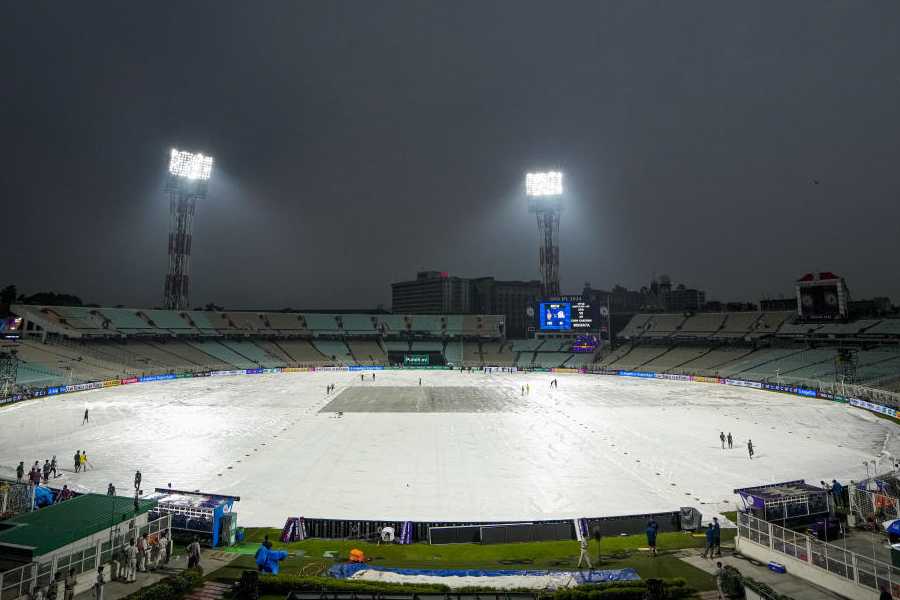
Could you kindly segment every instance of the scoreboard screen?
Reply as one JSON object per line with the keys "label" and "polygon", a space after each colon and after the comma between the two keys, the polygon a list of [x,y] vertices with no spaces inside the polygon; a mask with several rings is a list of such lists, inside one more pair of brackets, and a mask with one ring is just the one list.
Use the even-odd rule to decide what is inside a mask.
{"label": "scoreboard screen", "polygon": [[571,324],[573,330],[593,330],[593,314],[591,305],[583,301],[579,301],[571,304]]}
{"label": "scoreboard screen", "polygon": [[592,308],[590,304],[580,300],[552,302],[544,302],[540,303],[539,319],[540,317],[539,329],[543,331],[578,332],[585,332],[594,330],[594,321]]}
{"label": "scoreboard screen", "polygon": [[540,303],[540,329],[546,331],[568,331],[572,329],[571,316],[571,304],[566,302],[557,302],[553,303]]}

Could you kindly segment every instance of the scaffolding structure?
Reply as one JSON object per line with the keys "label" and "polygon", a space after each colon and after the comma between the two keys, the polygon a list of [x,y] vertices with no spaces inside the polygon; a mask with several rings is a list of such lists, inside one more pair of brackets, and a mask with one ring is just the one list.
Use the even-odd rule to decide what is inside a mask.
{"label": "scaffolding structure", "polygon": [[18,368],[17,350],[8,348],[0,348],[0,399],[13,395],[16,383]]}
{"label": "scaffolding structure", "polygon": [[192,228],[198,200],[202,201],[206,199],[213,161],[212,157],[180,151],[172,149],[165,189],[170,205],[170,227],[168,243],[168,252],[169,264],[165,282],[164,307],[170,310],[186,310],[190,308],[190,263],[192,240]]}
{"label": "scaffolding structure", "polygon": [[858,354],[859,350],[856,348],[839,348],[838,352],[834,359],[834,377],[835,389],[840,391],[845,396],[846,386],[855,384],[857,379],[856,375],[858,360]]}

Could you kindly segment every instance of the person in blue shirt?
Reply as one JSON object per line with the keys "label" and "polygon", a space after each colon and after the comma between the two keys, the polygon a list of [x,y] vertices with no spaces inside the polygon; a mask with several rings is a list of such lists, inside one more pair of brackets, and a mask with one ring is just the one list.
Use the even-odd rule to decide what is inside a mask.
{"label": "person in blue shirt", "polygon": [[714,556],[721,557],[721,532],[720,525],[716,516],[713,519],[713,538],[714,547],[713,545]]}
{"label": "person in blue shirt", "polygon": [[833,496],[834,502],[836,507],[839,507],[843,505],[843,487],[840,483],[833,479],[831,487],[831,491]]}
{"label": "person in blue shirt", "polygon": [[646,535],[649,551],[650,556],[657,556],[656,540],[658,531],[658,525],[655,520],[651,520],[648,524],[646,531]]}

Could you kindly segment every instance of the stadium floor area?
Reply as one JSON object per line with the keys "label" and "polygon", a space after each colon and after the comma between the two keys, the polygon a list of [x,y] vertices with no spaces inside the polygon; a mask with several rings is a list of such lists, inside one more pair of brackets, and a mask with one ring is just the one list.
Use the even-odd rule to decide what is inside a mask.
{"label": "stadium floor area", "polygon": [[[426,521],[501,521],[639,514],[695,506],[707,515],[734,508],[733,488],[784,480],[860,479],[866,474],[861,461],[900,451],[894,424],[846,405],[729,386],[598,376],[538,374],[468,374],[452,371],[384,371],[362,382],[356,372],[295,373],[162,381],[33,400],[1,408],[0,473],[12,477],[19,459],[28,464],[56,455],[64,471],[52,484],[103,493],[110,481],[124,494],[131,488],[135,469],[142,470],[145,493],[164,486],[240,495],[240,524],[279,526],[287,516]],[[322,410],[349,390],[357,411],[327,412]],[[75,450],[87,450],[90,469],[76,475],[70,465]],[[449,405],[446,410],[417,411],[420,399],[434,397]],[[734,450],[721,450],[718,437],[720,430],[735,435]],[[396,403],[391,412],[365,408],[380,398]],[[757,455],[749,461],[745,445],[750,437]],[[325,395],[325,387],[336,383],[336,393]],[[560,380],[558,389],[549,388],[553,378]],[[91,421],[81,424],[86,407]]]}

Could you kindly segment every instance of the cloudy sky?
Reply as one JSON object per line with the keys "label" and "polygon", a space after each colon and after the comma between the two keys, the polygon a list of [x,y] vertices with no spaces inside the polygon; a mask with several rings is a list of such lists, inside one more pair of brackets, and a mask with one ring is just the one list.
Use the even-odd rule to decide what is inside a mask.
{"label": "cloudy sky", "polygon": [[855,298],[887,294],[900,302],[900,4],[892,0],[865,2],[596,2],[453,1],[289,2],[8,2],[0,26],[2,194],[5,215],[3,284],[16,283],[22,291],[56,290],[107,304],[160,304],[167,261],[168,205],[161,189],[171,145],[212,153],[218,160],[208,200],[199,208],[194,233],[192,304],[215,302],[234,308],[326,308],[390,306],[390,282],[413,277],[420,268],[514,279],[538,279],[536,226],[521,192],[525,170],[557,166],[566,172],[568,191],[561,229],[561,275],[563,292],[620,284],[636,288],[662,273],[724,301],[790,293],[793,280],[809,270],[829,270],[846,276]]}

